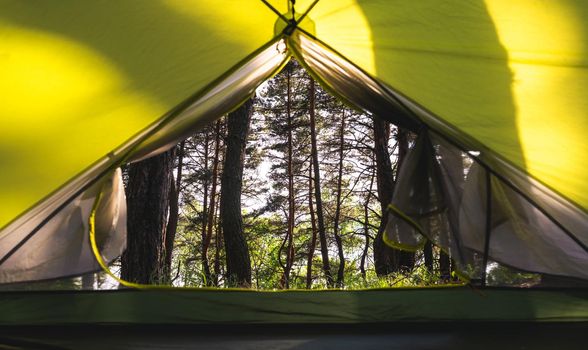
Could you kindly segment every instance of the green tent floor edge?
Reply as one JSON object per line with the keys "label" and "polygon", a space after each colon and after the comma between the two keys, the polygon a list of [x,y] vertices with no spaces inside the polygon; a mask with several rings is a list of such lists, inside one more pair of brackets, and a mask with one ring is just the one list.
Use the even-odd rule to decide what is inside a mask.
{"label": "green tent floor edge", "polygon": [[56,291],[0,292],[0,326],[35,326],[124,324],[129,325],[266,324],[350,324],[408,322],[588,322],[588,289],[530,289],[488,288],[476,290],[467,287],[414,289],[410,288],[379,289],[354,291],[346,290],[260,292],[256,291],[234,290],[156,289],[142,290],[129,289],[105,291]]}

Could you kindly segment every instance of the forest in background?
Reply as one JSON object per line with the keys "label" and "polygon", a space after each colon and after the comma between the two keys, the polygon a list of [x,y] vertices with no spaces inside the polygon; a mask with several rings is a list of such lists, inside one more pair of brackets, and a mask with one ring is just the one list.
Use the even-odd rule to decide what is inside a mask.
{"label": "forest in background", "polygon": [[[111,271],[125,280],[138,283],[171,285],[179,287],[242,287],[262,290],[293,289],[412,287],[462,283],[454,272],[455,267],[450,257],[429,242],[415,252],[400,251],[387,246],[381,238],[389,216],[385,210],[392,199],[398,170],[417,136],[391,124],[383,118],[351,108],[321,88],[294,59],[281,72],[258,88],[256,95],[246,101],[236,110],[220,118],[163,154],[123,167],[123,177],[127,199],[127,250],[111,266]],[[541,275],[519,272],[490,261],[487,271],[487,285],[533,286],[541,282]],[[52,288],[112,289],[121,286],[102,272],[50,284]],[[464,169],[471,160],[464,156]]]}
{"label": "forest in background", "polygon": [[[145,283],[168,283],[178,286],[241,286],[261,289],[290,288],[355,288],[438,284],[452,281],[450,258],[428,244],[422,252],[408,253],[389,248],[380,239],[388,217],[381,213],[391,200],[397,170],[414,137],[407,131],[397,128],[380,118],[350,108],[322,89],[296,61],[291,61],[279,74],[258,89],[256,96],[229,115],[219,119],[181,143],[174,149],[141,164],[131,165],[127,173],[127,192],[129,208],[129,249],[123,257],[122,278]],[[149,185],[153,187],[149,192],[137,188]],[[143,256],[146,250],[151,250],[150,256]],[[133,236],[141,237],[134,244]]]}
{"label": "forest in background", "polygon": [[[121,277],[129,281],[196,287],[248,287],[263,289],[365,288],[399,286],[425,286],[459,282],[452,272],[451,258],[429,243],[415,253],[396,250],[385,245],[381,238],[388,216],[382,214],[392,198],[397,171],[415,138],[410,132],[394,126],[378,116],[352,109],[322,89],[296,61],[292,60],[281,72],[258,89],[256,96],[228,115],[219,119],[162,155],[129,166],[125,174],[128,208],[129,247],[122,258]],[[536,276],[509,272],[494,265],[494,273],[488,277],[516,284],[535,283]]]}

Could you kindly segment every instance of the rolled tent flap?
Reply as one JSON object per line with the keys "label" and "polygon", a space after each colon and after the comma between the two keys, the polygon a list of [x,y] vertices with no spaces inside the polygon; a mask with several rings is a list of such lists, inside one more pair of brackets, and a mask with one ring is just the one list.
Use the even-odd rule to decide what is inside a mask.
{"label": "rolled tent flap", "polygon": [[408,249],[419,247],[428,239],[449,253],[462,272],[473,278],[480,278],[485,267],[483,262],[489,259],[521,270],[556,275],[588,279],[588,253],[577,235],[585,235],[585,231],[574,233],[564,231],[551,219],[514,189],[467,155],[441,139],[430,139],[428,132],[423,131],[403,163],[398,176],[385,235],[385,241],[394,247]]}
{"label": "rolled tent flap", "polygon": [[[66,204],[54,216],[40,215],[30,218],[27,224],[32,225],[38,222],[39,229],[20,227],[10,231],[5,231],[0,239],[0,256],[4,258],[0,270],[0,283],[22,282],[49,279],[67,276],[73,276],[99,270],[100,268],[91,249],[89,237],[89,216],[95,210],[96,223],[95,230],[97,244],[104,260],[109,262],[121,255],[126,245],[126,203],[122,181],[121,170],[118,169],[106,175]],[[98,198],[101,199],[96,207],[95,205]]]}
{"label": "rolled tent flap", "polygon": [[[464,246],[460,235],[459,220],[460,201],[464,183],[463,178],[464,170],[462,164],[461,151],[450,148],[444,151],[443,160],[438,163],[436,151],[432,145],[427,131],[422,131],[416,142],[407,155],[402,164],[397,176],[392,202],[389,207],[388,221],[383,238],[387,244],[398,249],[413,250],[423,247],[427,240],[442,248],[446,253],[452,257],[462,271],[472,278],[478,278],[481,272],[480,267],[480,261],[475,259],[474,251]],[[478,229],[484,231],[484,216],[476,218],[480,220]],[[450,176],[450,172],[457,176]],[[482,236],[482,246],[484,241]]]}

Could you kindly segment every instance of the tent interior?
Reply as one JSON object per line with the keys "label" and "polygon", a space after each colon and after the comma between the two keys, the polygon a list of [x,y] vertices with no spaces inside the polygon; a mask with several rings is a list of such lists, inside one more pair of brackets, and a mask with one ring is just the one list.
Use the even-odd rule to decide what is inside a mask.
{"label": "tent interior", "polygon": [[[228,348],[358,348],[405,347],[424,348],[524,348],[582,347],[588,316],[588,185],[587,100],[583,96],[588,87],[588,26],[584,21],[588,7],[582,0],[547,2],[535,0],[437,1],[316,0],[222,1],[81,2],[66,0],[55,3],[0,2],[0,205],[0,345],[9,348],[177,347]],[[322,87],[349,105],[418,134],[398,171],[383,241],[391,247],[414,251],[429,241],[449,255],[466,284],[434,288],[387,288],[362,290],[258,291],[250,289],[174,288],[115,281],[111,290],[80,290],[60,281],[105,270],[126,248],[126,199],[120,167],[164,152],[209,123],[239,107],[264,82],[279,73],[294,57]],[[571,283],[557,288],[494,288],[487,286],[487,270],[491,262]]]}

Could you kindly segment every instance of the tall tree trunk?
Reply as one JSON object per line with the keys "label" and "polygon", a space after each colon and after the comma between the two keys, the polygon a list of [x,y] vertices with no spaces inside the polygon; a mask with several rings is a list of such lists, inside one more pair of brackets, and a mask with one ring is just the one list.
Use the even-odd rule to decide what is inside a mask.
{"label": "tall tree trunk", "polygon": [[[214,226],[214,232],[215,242],[214,240],[215,249],[213,267],[213,286],[220,286],[223,280],[223,285],[227,286],[227,279],[225,266],[222,264],[225,259],[223,230],[220,215],[220,204],[218,199],[215,204],[212,220],[209,224]],[[226,156],[226,147],[221,147],[218,161],[219,165],[224,164]],[[220,131],[220,138],[226,140],[225,130],[221,128]],[[227,122],[227,118],[225,118],[225,126]]]}
{"label": "tall tree trunk", "polygon": [[220,214],[222,229],[224,238],[228,279],[230,284],[245,287],[251,286],[251,263],[247,243],[244,238],[241,208],[241,194],[246,140],[254,101],[250,99],[235,111],[229,114],[228,121],[227,148],[221,181]]}
{"label": "tall tree trunk", "polygon": [[[378,233],[374,242],[374,259],[375,269],[378,276],[383,276],[393,272],[397,272],[402,268],[412,268],[414,265],[414,253],[404,252],[389,247],[384,243],[383,238],[384,231],[388,220],[387,207],[391,202],[395,184],[393,171],[388,150],[388,144],[390,133],[390,124],[386,121],[374,115],[373,119],[375,148],[374,149],[376,161],[377,185],[377,189],[382,215]],[[398,165],[400,165],[405,155],[404,146],[399,146],[399,154]]]}
{"label": "tall tree trunk", "polygon": [[221,266],[221,252],[224,245],[223,241],[222,228],[220,223],[215,223],[215,251],[213,267],[213,285],[219,287],[222,275]]}
{"label": "tall tree trunk", "polygon": [[344,147],[345,117],[344,112],[342,113],[339,137],[339,150],[338,171],[337,178],[336,201],[336,206],[334,218],[334,235],[338,251],[339,261],[336,284],[339,288],[343,287],[344,281],[345,260],[342,241],[339,231],[339,227],[342,202],[341,198],[342,196],[342,183],[343,169]]}
{"label": "tall tree trunk", "polygon": [[423,249],[424,259],[424,263],[429,273],[433,273],[434,272],[434,268],[433,247],[431,241],[427,241]]}
{"label": "tall tree trunk", "polygon": [[391,200],[394,187],[392,167],[390,160],[390,155],[388,149],[388,141],[390,129],[389,123],[374,115],[373,119],[374,137],[374,147],[376,166],[376,175],[377,191],[382,215],[377,235],[373,245],[375,270],[378,276],[384,276],[399,269],[395,263],[395,250],[387,246],[383,240],[383,233],[388,220],[387,215],[387,207]]}
{"label": "tall tree trunk", "polygon": [[317,230],[315,218],[314,204],[312,199],[313,191],[312,162],[309,166],[308,195],[311,226],[312,231],[308,254],[307,259],[307,265],[306,288],[311,290],[312,284],[312,270],[314,254],[316,246],[317,238]]}
{"label": "tall tree trunk", "polygon": [[207,228],[203,235],[202,244],[202,263],[207,286],[211,286],[213,283],[208,256],[208,251],[213,233],[213,224],[216,207],[217,185],[219,161],[220,149],[221,131],[220,127],[221,121],[217,119],[215,127],[215,148],[213,162],[213,166],[211,178],[212,182],[210,193],[210,202],[206,220],[207,224]]}
{"label": "tall tree trunk", "polygon": [[441,280],[448,281],[451,279],[451,262],[450,258],[447,254],[442,251],[441,251],[439,255],[439,266]]}
{"label": "tall tree trunk", "polygon": [[289,280],[290,274],[293,264],[294,255],[293,240],[293,235],[295,214],[294,197],[295,197],[294,188],[293,159],[293,133],[292,126],[291,103],[291,71],[288,66],[286,70],[287,78],[287,97],[286,102],[287,124],[287,154],[288,196],[288,207],[287,230],[285,239],[279,252],[280,256],[283,247],[286,246],[286,261],[283,265],[283,275],[280,283],[282,288],[290,288]]}
{"label": "tall tree trunk", "polygon": [[167,212],[173,166],[174,151],[170,150],[154,157],[130,165],[128,171],[129,177],[127,189],[127,248],[122,257],[122,265],[121,278],[132,282],[145,284],[156,283],[166,283],[170,277],[165,275],[164,242],[165,228],[167,221]]}
{"label": "tall tree trunk", "polygon": [[[207,235],[208,219],[209,214],[208,209],[209,202],[208,195],[209,178],[208,173],[210,150],[209,151],[210,139],[210,134],[209,129],[206,128],[204,142],[204,161],[203,168],[205,172],[205,176],[203,178],[203,192],[202,207],[201,230],[201,237],[200,252],[204,278],[205,278],[205,285],[209,285],[210,275],[210,269],[208,260],[205,256],[204,252],[204,248]],[[195,247],[194,257],[198,255],[198,247]]]}
{"label": "tall tree trunk", "polygon": [[369,228],[370,227],[369,222],[369,204],[371,199],[375,174],[375,169],[370,176],[370,183],[367,196],[364,205],[364,223],[363,227],[365,236],[365,243],[361,258],[360,265],[360,270],[362,277],[365,282],[366,279],[366,271],[365,267],[368,254],[370,241]]}
{"label": "tall tree trunk", "polygon": [[317,139],[315,113],[315,83],[313,79],[310,80],[309,99],[310,105],[309,110],[311,134],[311,153],[314,175],[314,182],[316,210],[318,225],[319,238],[321,246],[321,251],[323,267],[328,287],[333,287],[334,281],[330,270],[330,266],[326,233],[324,221],[321,193],[320,180],[320,174],[318,154]]}
{"label": "tall tree trunk", "polygon": [[171,269],[172,263],[174,242],[176,236],[179,212],[179,199],[181,188],[183,164],[185,141],[182,141],[177,152],[178,164],[176,172],[175,184],[174,182],[173,173],[171,176],[169,207],[169,214],[166,231],[165,240],[165,266],[167,273],[171,273]]}

